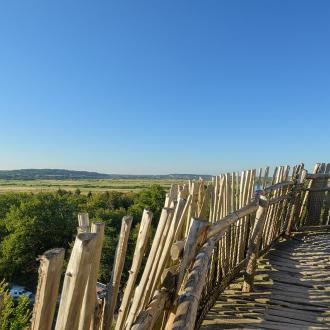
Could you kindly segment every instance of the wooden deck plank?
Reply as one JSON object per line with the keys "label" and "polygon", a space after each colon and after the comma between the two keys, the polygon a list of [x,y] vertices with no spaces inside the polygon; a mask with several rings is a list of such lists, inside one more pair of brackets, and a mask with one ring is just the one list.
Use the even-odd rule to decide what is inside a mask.
{"label": "wooden deck plank", "polygon": [[251,293],[241,293],[242,277],[233,283],[219,296],[217,301],[206,317],[201,327],[202,330],[225,329],[272,329],[276,330],[301,329],[330,329],[330,231],[320,232],[312,232],[297,235],[294,239],[280,242],[265,256],[259,259],[255,280],[255,291]]}

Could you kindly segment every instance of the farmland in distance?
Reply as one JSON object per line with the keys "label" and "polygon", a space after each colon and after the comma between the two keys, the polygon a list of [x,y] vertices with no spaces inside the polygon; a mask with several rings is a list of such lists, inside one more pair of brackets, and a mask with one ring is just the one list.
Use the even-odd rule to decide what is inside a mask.
{"label": "farmland in distance", "polygon": [[82,193],[86,193],[96,191],[107,191],[136,192],[148,187],[153,184],[158,184],[167,189],[173,184],[186,182],[186,180],[180,179],[125,179],[118,179],[74,179],[62,180],[42,179],[24,180],[0,179],[0,193],[13,191],[14,192],[31,192],[54,191],[61,189],[72,191],[79,189]]}

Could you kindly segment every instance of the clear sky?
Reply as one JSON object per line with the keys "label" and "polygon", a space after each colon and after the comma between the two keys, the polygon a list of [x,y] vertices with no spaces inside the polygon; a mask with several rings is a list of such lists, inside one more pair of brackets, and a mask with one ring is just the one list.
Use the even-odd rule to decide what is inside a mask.
{"label": "clear sky", "polygon": [[195,0],[134,0],[128,1],[92,0],[2,0],[0,4],[0,169],[35,168],[63,168],[89,170],[111,173],[217,173],[222,171],[299,162],[304,161],[310,168],[315,161],[330,161],[330,1],[276,0],[271,1]]}

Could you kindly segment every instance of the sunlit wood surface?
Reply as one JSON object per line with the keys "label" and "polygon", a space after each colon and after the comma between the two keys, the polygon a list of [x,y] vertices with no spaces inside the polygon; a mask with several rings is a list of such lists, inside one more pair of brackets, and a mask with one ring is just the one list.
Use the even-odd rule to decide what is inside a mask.
{"label": "sunlit wood surface", "polygon": [[241,293],[242,279],[239,279],[228,288],[219,297],[216,303],[206,316],[201,328],[205,330],[216,329],[330,329],[330,229],[322,229],[296,235],[294,239],[280,242],[266,255],[258,261],[258,267],[255,280],[254,293]]}

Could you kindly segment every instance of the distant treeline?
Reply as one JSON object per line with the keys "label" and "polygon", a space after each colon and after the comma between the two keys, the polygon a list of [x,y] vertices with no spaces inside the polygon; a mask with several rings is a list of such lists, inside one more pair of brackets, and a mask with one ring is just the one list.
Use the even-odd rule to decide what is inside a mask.
{"label": "distant treeline", "polygon": [[61,169],[20,169],[18,170],[0,170],[0,179],[14,179],[18,180],[45,179],[57,179],[61,180],[68,179],[176,179],[180,180],[195,179],[202,177],[205,179],[210,179],[211,175],[183,174],[154,175],[136,175],[114,174],[105,174],[96,172],[82,171],[69,170]]}

